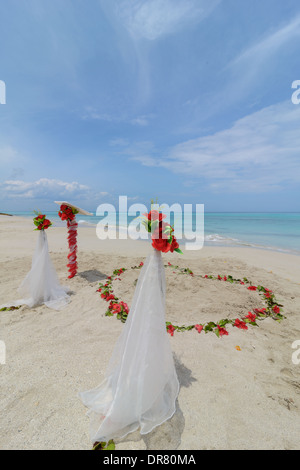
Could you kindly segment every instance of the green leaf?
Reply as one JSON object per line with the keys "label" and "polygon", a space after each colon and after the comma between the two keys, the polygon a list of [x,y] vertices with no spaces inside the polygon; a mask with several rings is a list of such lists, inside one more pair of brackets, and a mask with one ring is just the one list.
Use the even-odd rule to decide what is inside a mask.
{"label": "green leaf", "polygon": [[184,254],[183,253],[179,248],[175,248],[177,249],[173,250],[180,254]]}
{"label": "green leaf", "polygon": [[217,336],[218,337],[220,337],[220,333],[218,328],[213,330],[214,332]]}
{"label": "green leaf", "polygon": [[149,220],[151,228],[150,232],[151,231],[153,233],[155,231],[159,224],[159,222],[160,221],[156,220],[152,222],[150,221]]}
{"label": "green leaf", "polygon": [[113,440],[109,440],[106,447],[103,448],[103,450],[115,450],[115,444]]}

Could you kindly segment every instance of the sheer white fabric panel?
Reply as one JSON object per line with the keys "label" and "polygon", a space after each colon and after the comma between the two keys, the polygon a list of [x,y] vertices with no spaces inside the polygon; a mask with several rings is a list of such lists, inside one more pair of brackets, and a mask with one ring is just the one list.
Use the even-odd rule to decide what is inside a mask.
{"label": "sheer white fabric panel", "polygon": [[39,231],[36,247],[32,261],[31,269],[21,284],[18,290],[23,297],[5,306],[11,306],[28,305],[29,307],[33,307],[44,304],[53,309],[58,310],[66,306],[69,301],[68,288],[60,285],[56,272],[49,255],[47,236],[44,230]]}
{"label": "sheer white fabric panel", "polygon": [[88,413],[90,417],[90,437],[93,442],[123,437],[130,432],[140,428],[141,434],[145,434],[171,417],[176,409],[175,403],[179,390],[179,386],[168,335],[166,331],[165,318],[165,274],[161,253],[155,250],[147,258],[141,270],[128,317],[121,334],[115,346],[106,374],[104,382],[95,389],[80,393],[81,400],[89,409]]}

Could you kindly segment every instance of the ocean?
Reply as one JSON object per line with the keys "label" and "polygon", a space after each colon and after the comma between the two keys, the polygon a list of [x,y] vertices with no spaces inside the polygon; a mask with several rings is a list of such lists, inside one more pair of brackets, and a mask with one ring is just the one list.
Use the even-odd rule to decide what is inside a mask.
{"label": "ocean", "polygon": [[[296,254],[300,255],[300,213],[223,213],[208,212],[204,214],[204,246],[241,246],[272,250]],[[102,219],[102,217],[77,215],[77,220],[80,226],[85,227],[95,227]],[[57,211],[53,212],[48,211],[47,216],[52,222],[54,226],[63,226],[67,224],[59,219]],[[10,212],[10,214],[33,218],[34,212]],[[123,223],[118,229],[126,233],[126,227]],[[131,216],[127,218],[129,224],[133,221],[134,217]],[[176,223],[176,214],[173,220],[171,217],[171,224]],[[193,223],[192,230],[195,230],[195,217],[193,217]],[[116,222],[113,216],[111,219],[112,226]],[[116,213],[117,227],[119,214]]]}

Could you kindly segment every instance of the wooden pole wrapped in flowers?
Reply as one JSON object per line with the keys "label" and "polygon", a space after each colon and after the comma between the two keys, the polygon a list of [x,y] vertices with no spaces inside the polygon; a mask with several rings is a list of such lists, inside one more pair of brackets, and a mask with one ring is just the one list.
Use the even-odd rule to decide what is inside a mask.
{"label": "wooden pole wrapped in flowers", "polygon": [[76,275],[77,271],[77,231],[78,225],[76,219],[77,210],[70,207],[64,204],[63,203],[60,207],[59,215],[62,220],[67,220],[68,236],[68,245],[69,247],[68,262],[67,266],[70,274],[69,274],[68,278],[72,278]]}
{"label": "wooden pole wrapped in flowers", "polygon": [[181,252],[173,233],[173,228],[162,220],[166,217],[157,211],[151,211],[146,216],[144,223],[147,229],[151,234],[153,248],[142,267],[134,294],[130,311],[125,303],[111,306],[119,313],[124,310],[127,318],[120,336],[116,344],[103,382],[97,388],[80,393],[83,403],[88,407],[91,420],[90,427],[90,438],[94,444],[106,442],[116,438],[122,438],[129,433],[139,429],[141,434],[146,434],[170,418],[176,410],[176,400],[179,390],[179,385],[173,359],[172,352],[165,324],[165,271],[161,253],[171,251]]}
{"label": "wooden pole wrapped in flowers", "polygon": [[67,267],[69,271],[69,279],[73,278],[77,273],[78,264],[77,263],[77,232],[78,224],[76,220],[76,214],[89,215],[94,215],[67,202],[59,201],[54,202],[60,205],[60,209],[58,214],[62,221],[67,221],[68,235],[68,244],[69,250]]}

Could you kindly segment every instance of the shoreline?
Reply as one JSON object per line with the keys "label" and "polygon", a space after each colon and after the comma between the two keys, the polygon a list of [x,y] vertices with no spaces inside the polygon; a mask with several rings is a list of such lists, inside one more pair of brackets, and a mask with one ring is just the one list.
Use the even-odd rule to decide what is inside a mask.
{"label": "shoreline", "polygon": [[[280,253],[300,257],[300,249],[299,251],[291,249],[278,247],[266,246],[261,245],[248,242],[244,242],[241,240],[238,244],[221,243],[213,244],[213,242],[205,240],[202,248],[198,250],[185,250],[192,253],[196,253],[204,249],[212,248],[221,249],[247,249],[256,250],[269,253]],[[128,242],[145,242],[150,243],[150,237],[149,240],[143,240],[141,239],[135,240],[129,237],[125,240],[117,237],[115,240],[111,239],[103,240],[98,240],[103,243],[118,242],[122,243],[127,241]],[[84,223],[78,223],[78,230],[92,230],[95,232],[97,224],[92,224],[85,220]],[[32,217],[25,217],[20,215],[8,214],[0,214],[0,222],[2,215],[8,215],[17,219],[15,220],[32,221]],[[51,230],[56,229],[65,229],[66,225],[59,220],[60,224],[53,223]],[[184,246],[184,239],[178,240],[181,246]],[[123,233],[128,230],[124,227],[122,227]]]}

